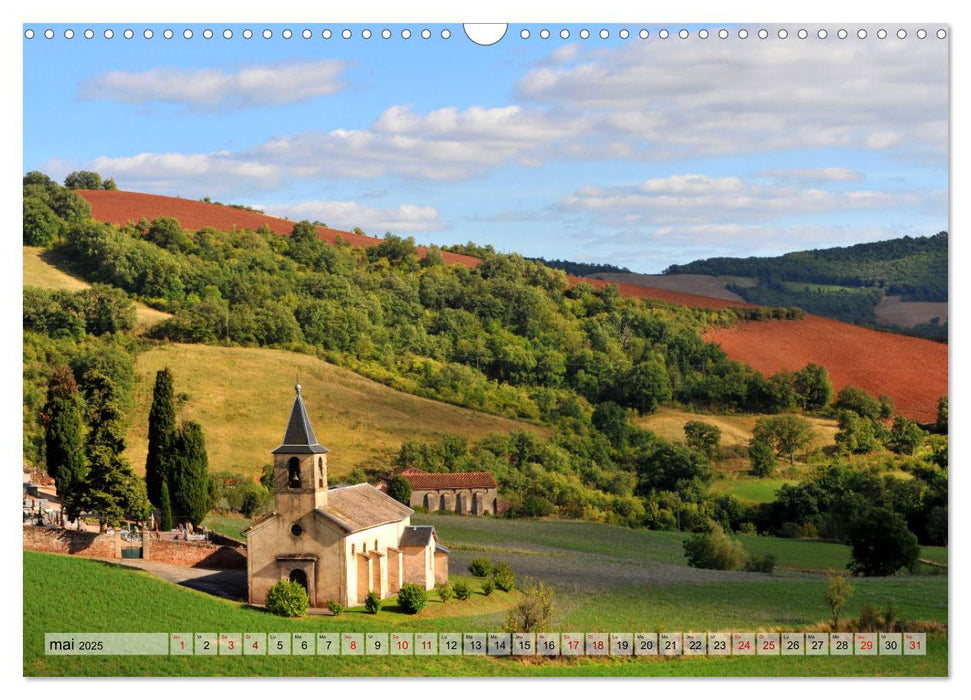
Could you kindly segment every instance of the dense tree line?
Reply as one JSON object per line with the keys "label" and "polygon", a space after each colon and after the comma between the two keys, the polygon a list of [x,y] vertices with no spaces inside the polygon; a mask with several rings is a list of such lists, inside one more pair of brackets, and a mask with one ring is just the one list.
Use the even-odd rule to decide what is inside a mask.
{"label": "dense tree line", "polygon": [[766,283],[779,280],[854,287],[874,287],[888,294],[899,294],[908,299],[926,301],[947,301],[947,273],[948,233],[941,232],[931,236],[902,238],[850,246],[789,253],[778,257],[712,258],[668,267],[666,274],[703,274],[754,277]]}
{"label": "dense tree line", "polygon": [[631,271],[627,268],[610,264],[598,263],[587,263],[556,259],[548,260],[541,257],[537,258],[527,258],[527,260],[538,262],[554,269],[561,270],[568,274],[581,277],[593,275],[599,273],[630,273]]}
{"label": "dense tree line", "polygon": [[175,314],[152,330],[155,337],[191,342],[221,342],[300,349],[311,348],[335,361],[402,390],[525,419],[552,421],[572,402],[613,402],[647,413],[671,399],[708,406],[744,407],[754,395],[771,410],[772,399],[764,397],[764,378],[700,339],[701,328],[738,319],[737,312],[685,308],[621,297],[614,285],[598,290],[583,282],[570,288],[563,274],[515,255],[499,255],[485,249],[483,263],[474,269],[444,265],[434,251],[420,261],[413,240],[388,236],[379,244],[365,250],[319,242],[309,221],[296,224],[290,239],[266,231],[221,233],[210,229],[186,233],[170,218],[120,228],[88,221],[70,228],[62,248],[88,279],[113,285]]}
{"label": "dense tree line", "polygon": [[83,338],[86,334],[99,335],[130,330],[136,325],[136,314],[134,304],[122,290],[105,285],[95,285],[91,288],[75,292],[64,290],[51,290],[34,287],[25,287],[23,293],[23,328],[56,337]]}

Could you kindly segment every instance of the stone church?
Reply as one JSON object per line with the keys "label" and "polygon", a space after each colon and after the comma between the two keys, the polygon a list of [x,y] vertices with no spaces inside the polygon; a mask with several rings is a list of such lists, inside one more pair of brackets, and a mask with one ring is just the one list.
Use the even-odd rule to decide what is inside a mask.
{"label": "stone church", "polygon": [[369,590],[383,598],[396,594],[404,583],[416,583],[428,589],[448,579],[448,550],[440,544],[433,526],[410,526],[410,517],[415,511],[368,484],[329,488],[327,478],[327,449],[318,443],[303,402],[299,384],[282,444],[273,450],[275,510],[246,528],[249,602],[264,605],[268,589],[281,578],[296,581],[307,589],[311,607],[323,607],[332,599],[347,607],[362,605]]}

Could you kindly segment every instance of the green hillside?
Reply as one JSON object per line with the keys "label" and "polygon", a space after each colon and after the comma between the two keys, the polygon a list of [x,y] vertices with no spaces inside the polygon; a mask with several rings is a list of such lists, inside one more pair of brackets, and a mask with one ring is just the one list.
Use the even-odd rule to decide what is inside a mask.
{"label": "green hillside", "polygon": [[[768,306],[792,306],[816,314],[858,324],[888,327],[935,339],[947,340],[947,307],[930,315],[904,312],[907,305],[948,301],[948,233],[941,232],[927,237],[909,237],[850,246],[794,252],[775,257],[711,258],[669,267],[664,274],[701,274],[717,276],[724,280],[728,289],[750,302]],[[886,297],[893,297],[900,309],[891,315],[877,309]]]}
{"label": "green hillside", "polygon": [[205,431],[211,471],[233,471],[252,478],[258,477],[262,466],[270,461],[270,452],[281,440],[292,403],[294,382],[299,381],[317,437],[332,451],[328,462],[331,478],[342,478],[358,467],[387,468],[405,439],[436,439],[446,434],[459,434],[475,440],[489,433],[525,429],[547,436],[548,429],[411,395],[388,387],[309,355],[279,350],[164,343],[139,354],[136,359],[135,405],[128,433],[129,455],[138,472],[143,469],[147,450],[148,419],[155,373],[166,366],[173,371],[181,416],[199,422]]}

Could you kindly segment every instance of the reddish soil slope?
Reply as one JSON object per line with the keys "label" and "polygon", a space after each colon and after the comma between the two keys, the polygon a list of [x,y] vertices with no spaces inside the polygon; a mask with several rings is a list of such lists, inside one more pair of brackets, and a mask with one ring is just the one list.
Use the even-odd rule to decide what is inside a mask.
{"label": "reddish soil slope", "polygon": [[705,340],[718,343],[730,358],[743,362],[767,375],[783,369],[796,370],[811,362],[827,367],[836,391],[848,384],[860,387],[875,395],[886,393],[894,399],[898,412],[920,422],[932,422],[935,418],[938,397],[948,392],[948,345],[926,340],[872,330],[816,316],[807,316],[804,320],[751,322],[741,323],[734,327],[715,329],[705,335]]}
{"label": "reddish soil slope", "polygon": [[[78,190],[91,206],[93,219],[121,225],[144,218],[150,221],[161,216],[173,217],[178,220],[183,228],[190,230],[210,227],[220,230],[231,230],[235,227],[253,230],[265,225],[276,234],[289,235],[294,225],[293,221],[221,205],[164,196],[120,191]],[[630,297],[662,300],[678,304],[708,308],[724,308],[735,305],[724,300],[666,290],[621,283],[619,287],[622,294]],[[340,236],[351,245],[365,247],[379,243],[381,239],[323,227],[317,227],[319,239],[332,243]],[[443,251],[445,263],[476,267],[480,261],[476,258]],[[597,280],[582,279],[598,288],[609,283]],[[570,276],[571,284],[576,284],[581,278]],[[419,254],[423,257],[427,250],[419,247]]]}
{"label": "reddish soil slope", "polygon": [[[894,398],[898,411],[916,420],[931,421],[935,418],[937,399],[947,392],[947,346],[929,341],[874,331],[824,318],[809,316],[801,321],[774,321],[742,323],[733,328],[713,330],[706,335],[706,340],[719,343],[729,356],[768,374],[784,369],[797,370],[812,361],[827,368],[837,390],[850,383],[876,394],[886,393]],[[234,227],[254,230],[265,225],[279,235],[289,235],[295,222],[226,206],[162,196],[118,191],[78,191],[90,203],[94,219],[122,225],[128,222],[167,216],[175,217],[184,228],[193,230],[208,226],[229,231]],[[718,309],[734,306],[756,306],[750,304],[619,282],[618,286],[623,296],[661,300],[683,305]],[[320,239],[333,243],[338,235],[352,245],[363,247],[377,244],[380,239],[318,226]],[[446,263],[475,267],[480,262],[477,258],[451,253],[442,253]],[[599,288],[610,282],[569,276],[572,285],[582,281]]]}

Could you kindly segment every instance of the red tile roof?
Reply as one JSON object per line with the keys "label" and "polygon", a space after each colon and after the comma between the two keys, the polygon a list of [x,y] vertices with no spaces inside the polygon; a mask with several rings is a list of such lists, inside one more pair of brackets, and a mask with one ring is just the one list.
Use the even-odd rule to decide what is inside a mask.
{"label": "red tile roof", "polygon": [[469,488],[483,488],[488,489],[497,488],[496,482],[491,472],[441,473],[429,473],[414,469],[408,469],[399,474],[408,479],[413,489],[418,490],[431,490]]}

